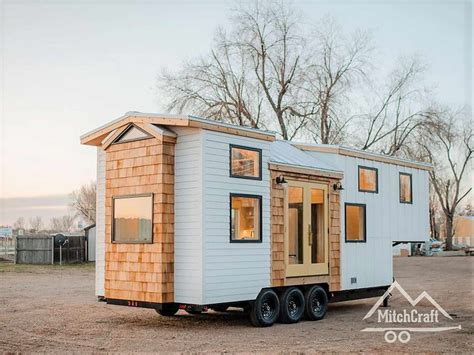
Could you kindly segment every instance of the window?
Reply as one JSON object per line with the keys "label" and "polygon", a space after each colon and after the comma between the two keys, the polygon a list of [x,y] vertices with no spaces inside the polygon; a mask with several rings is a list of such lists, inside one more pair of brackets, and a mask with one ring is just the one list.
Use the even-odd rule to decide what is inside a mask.
{"label": "window", "polygon": [[152,225],[153,203],[153,198],[151,194],[146,195],[122,196],[113,198],[113,216],[112,237],[112,241],[116,243],[152,243]]}
{"label": "window", "polygon": [[290,186],[288,190],[288,233],[289,237],[288,252],[288,258],[289,264],[303,264],[303,245],[304,239],[303,232],[304,220],[303,222],[304,208],[304,187]]}
{"label": "window", "polygon": [[129,142],[139,140],[150,138],[151,138],[151,135],[143,131],[143,130],[132,124],[114,140],[114,144],[121,143]]}
{"label": "window", "polygon": [[378,169],[364,166],[358,166],[358,188],[360,192],[365,192],[378,193]]}
{"label": "window", "polygon": [[410,204],[413,202],[412,199],[412,175],[407,173],[400,173],[399,176],[399,187],[400,199],[400,203],[405,203]]}
{"label": "window", "polygon": [[262,219],[261,196],[238,194],[230,194],[230,202],[231,206],[230,219],[230,242],[261,242],[262,228]]}
{"label": "window", "polygon": [[260,149],[251,148],[239,146],[231,145],[230,148],[230,176],[232,177],[262,180],[261,157],[262,153]]}
{"label": "window", "polygon": [[345,238],[346,242],[366,242],[366,206],[363,204],[359,204],[345,203]]}

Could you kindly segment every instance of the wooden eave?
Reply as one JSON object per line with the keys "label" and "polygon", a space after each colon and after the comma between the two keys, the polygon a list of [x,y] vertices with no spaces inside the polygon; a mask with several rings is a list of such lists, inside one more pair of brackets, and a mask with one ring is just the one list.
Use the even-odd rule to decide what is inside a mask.
{"label": "wooden eave", "polygon": [[[247,128],[211,121],[207,121],[204,119],[194,118],[187,116],[161,115],[149,115],[139,113],[135,114],[128,114],[97,129],[83,135],[80,140],[81,144],[87,145],[100,146],[105,138],[113,131],[124,126],[127,126],[132,123],[138,126],[150,124],[165,126],[191,127],[241,136],[269,141],[273,141],[276,139],[274,134]],[[148,133],[153,134],[147,130]],[[167,133],[165,136],[169,136]]]}

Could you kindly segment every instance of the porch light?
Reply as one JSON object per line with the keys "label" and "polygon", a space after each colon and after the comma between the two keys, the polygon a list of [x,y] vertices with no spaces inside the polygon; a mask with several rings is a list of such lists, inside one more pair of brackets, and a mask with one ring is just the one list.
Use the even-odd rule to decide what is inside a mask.
{"label": "porch light", "polygon": [[335,191],[339,191],[344,190],[343,186],[342,186],[341,182],[337,182],[337,183],[333,185],[334,192]]}
{"label": "porch light", "polygon": [[287,181],[285,179],[283,175],[279,175],[281,176],[277,176],[275,182],[279,185],[287,185]]}

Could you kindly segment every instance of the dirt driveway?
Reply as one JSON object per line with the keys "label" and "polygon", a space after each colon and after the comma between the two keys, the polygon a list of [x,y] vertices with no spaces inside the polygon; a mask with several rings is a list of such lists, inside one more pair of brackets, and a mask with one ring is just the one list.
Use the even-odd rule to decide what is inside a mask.
{"label": "dirt driveway", "polygon": [[[415,297],[425,289],[454,319],[440,322],[443,326],[462,325],[462,330],[439,333],[414,333],[410,342],[406,344],[396,342],[390,345],[384,341],[383,333],[366,333],[359,330],[375,325],[374,321],[361,321],[376,299],[347,302],[331,305],[327,317],[321,322],[304,321],[293,325],[277,324],[270,328],[254,328],[250,326],[246,316],[237,310],[224,314],[211,312],[198,316],[191,316],[181,310],[178,316],[167,318],[161,317],[152,310],[107,305],[95,300],[93,266],[46,267],[0,264],[0,351],[32,351],[49,352],[80,351],[95,352],[99,351],[146,352],[168,351],[179,352],[237,352],[257,352],[374,351],[473,352],[474,348],[473,302],[474,298],[473,279],[474,257],[415,257],[411,258],[395,258],[394,265],[396,278],[411,296]],[[398,292],[393,298],[391,304],[394,309],[407,303]],[[416,309],[428,311],[432,308],[426,303]]]}

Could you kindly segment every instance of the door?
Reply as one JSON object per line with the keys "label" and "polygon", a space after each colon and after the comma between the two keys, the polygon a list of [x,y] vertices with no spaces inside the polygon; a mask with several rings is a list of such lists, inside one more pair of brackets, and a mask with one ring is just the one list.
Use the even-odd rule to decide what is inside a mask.
{"label": "door", "polygon": [[326,184],[309,183],[293,181],[289,181],[286,191],[285,222],[285,243],[286,265],[286,276],[305,276],[328,275],[328,188]]}

